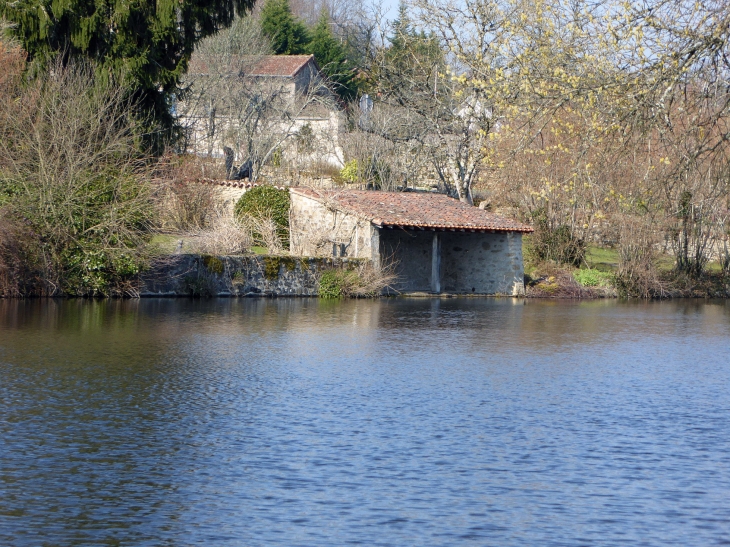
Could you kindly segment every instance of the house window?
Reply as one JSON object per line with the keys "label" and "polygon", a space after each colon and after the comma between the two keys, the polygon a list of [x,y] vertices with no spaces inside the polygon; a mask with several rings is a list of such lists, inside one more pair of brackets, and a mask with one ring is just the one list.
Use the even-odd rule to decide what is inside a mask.
{"label": "house window", "polygon": [[343,243],[333,243],[333,257],[346,257],[347,255],[347,244]]}

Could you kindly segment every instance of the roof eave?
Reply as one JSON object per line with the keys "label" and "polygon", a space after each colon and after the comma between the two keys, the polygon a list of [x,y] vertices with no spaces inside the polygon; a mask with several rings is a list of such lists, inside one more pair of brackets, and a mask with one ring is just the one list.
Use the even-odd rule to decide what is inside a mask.
{"label": "roof eave", "polygon": [[381,222],[381,227],[405,229],[414,229],[434,231],[448,231],[471,232],[488,232],[492,233],[503,232],[532,233],[534,229],[530,227],[495,227],[473,226],[461,225],[455,226],[406,223],[386,223]]}
{"label": "roof eave", "polygon": [[313,54],[310,54],[305,62],[300,65],[289,77],[294,78],[300,72],[312,61],[318,73],[322,72],[317,64]]}

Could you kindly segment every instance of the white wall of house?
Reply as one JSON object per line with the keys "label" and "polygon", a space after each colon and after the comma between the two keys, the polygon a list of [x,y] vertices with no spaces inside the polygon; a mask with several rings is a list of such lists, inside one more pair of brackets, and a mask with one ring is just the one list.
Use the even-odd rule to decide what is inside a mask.
{"label": "white wall of house", "polygon": [[[315,62],[311,61],[292,77],[271,76],[242,78],[239,85],[246,86],[246,92],[240,90],[241,102],[229,101],[240,109],[244,107],[252,93],[252,86],[260,88],[256,93],[268,97],[279,96],[281,111],[289,110],[295,117],[281,116],[279,121],[271,119],[261,131],[284,137],[280,147],[285,161],[296,168],[305,169],[315,163],[330,165],[337,168],[344,167],[344,155],[339,138],[344,129],[344,115],[336,105],[334,94],[325,87],[316,91],[328,98],[333,106],[328,109],[318,103],[299,112],[295,102],[301,100],[319,80],[319,74]],[[206,100],[200,100],[196,108],[190,108],[180,122],[188,130],[188,149],[197,155],[223,158],[223,146],[230,146],[236,155],[235,161],[239,164],[250,158],[245,144],[240,137],[241,114],[217,109],[213,118]],[[303,151],[297,144],[297,136],[306,125],[310,127],[313,139],[311,150]],[[233,93],[236,86],[229,86]]]}

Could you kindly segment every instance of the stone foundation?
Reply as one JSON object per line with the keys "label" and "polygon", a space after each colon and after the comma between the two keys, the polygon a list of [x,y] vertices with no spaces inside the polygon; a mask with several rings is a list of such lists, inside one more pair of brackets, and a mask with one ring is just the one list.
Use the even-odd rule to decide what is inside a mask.
{"label": "stone foundation", "polygon": [[[350,268],[370,261],[365,259],[345,258],[321,258],[278,256],[221,256],[182,254],[167,257],[141,276],[139,282],[139,297],[208,296],[231,297],[258,296],[318,296],[319,278],[323,271],[334,268]],[[456,271],[442,265],[441,278],[444,285],[437,291],[433,291],[431,285],[431,240],[425,236],[433,237],[430,232],[416,232],[417,237],[424,237],[424,246],[415,245],[412,238],[408,246],[399,249],[408,249],[408,255],[399,257],[406,260],[396,268],[401,279],[394,284],[395,291],[386,290],[384,294],[425,296],[467,295],[524,295],[524,285],[520,276],[521,256],[516,248],[517,238],[502,234],[480,239],[479,244],[491,239],[488,245],[481,245],[479,249],[466,247],[466,243],[478,243],[474,238],[445,238],[441,245],[454,247],[443,249],[445,255],[451,252],[485,254],[485,260],[462,261]],[[487,253],[514,255],[509,259],[489,260]],[[517,259],[520,267],[514,266]],[[394,241],[386,239],[388,245]]]}
{"label": "stone foundation", "polygon": [[140,277],[140,297],[181,296],[316,296],[318,292],[318,279],[322,271],[336,267],[347,267],[354,259],[346,259],[264,256],[242,256],[174,255],[160,262]]}

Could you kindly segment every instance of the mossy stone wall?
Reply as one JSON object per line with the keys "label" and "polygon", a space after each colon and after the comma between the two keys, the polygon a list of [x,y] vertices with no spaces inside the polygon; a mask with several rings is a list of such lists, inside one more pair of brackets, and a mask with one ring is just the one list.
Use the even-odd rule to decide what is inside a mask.
{"label": "mossy stone wall", "polygon": [[176,296],[317,296],[320,273],[324,270],[358,264],[364,261],[355,259],[318,258],[279,256],[239,256],[177,255],[164,260],[140,276],[140,297]]}

